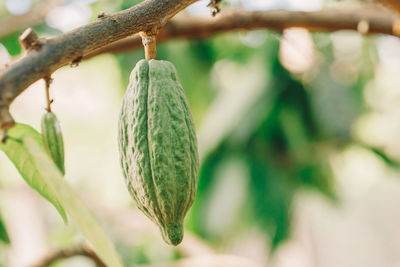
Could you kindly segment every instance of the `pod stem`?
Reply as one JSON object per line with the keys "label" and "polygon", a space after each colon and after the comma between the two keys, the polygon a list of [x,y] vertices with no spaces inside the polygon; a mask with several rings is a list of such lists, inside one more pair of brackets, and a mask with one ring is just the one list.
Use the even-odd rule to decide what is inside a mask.
{"label": "pod stem", "polygon": [[156,36],[157,34],[153,32],[149,33],[145,32],[140,32],[140,35],[142,39],[142,43],[144,47],[145,52],[145,56],[146,60],[155,59],[157,59],[156,42]]}
{"label": "pod stem", "polygon": [[1,130],[0,140],[2,144],[3,143],[4,144],[6,142],[7,138],[7,130]]}
{"label": "pod stem", "polygon": [[49,112],[51,112],[51,105],[53,101],[50,97],[50,85],[52,81],[52,79],[50,75],[45,77],[44,76],[45,85],[46,97],[47,103],[47,107],[45,109]]}

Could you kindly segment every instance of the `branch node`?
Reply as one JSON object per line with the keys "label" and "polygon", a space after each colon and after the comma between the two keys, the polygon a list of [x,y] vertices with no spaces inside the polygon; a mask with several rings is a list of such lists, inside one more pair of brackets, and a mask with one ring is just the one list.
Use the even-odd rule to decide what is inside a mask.
{"label": "branch node", "polygon": [[221,11],[220,6],[219,6],[222,1],[223,0],[210,0],[210,3],[206,6],[211,8],[211,14],[213,17]]}
{"label": "branch node", "polygon": [[101,13],[97,15],[96,20],[103,20],[108,18],[114,23],[118,24],[120,22],[117,19],[108,14],[104,12],[101,12]]}
{"label": "branch node", "polygon": [[142,43],[144,47],[145,52],[145,56],[146,60],[155,59],[157,58],[156,43],[156,38],[157,34],[156,31],[150,31],[148,32],[140,32],[140,35],[142,39]]}
{"label": "branch node", "polygon": [[109,15],[104,12],[101,12],[101,13],[97,15],[96,19],[103,19],[109,16]]}
{"label": "branch node", "polygon": [[33,49],[37,50],[40,46],[40,43],[37,35],[33,30],[32,28],[28,28],[23,32],[19,38],[19,41],[21,45],[25,51],[30,51],[28,50]]}
{"label": "branch node", "polygon": [[73,60],[70,64],[70,67],[75,68],[73,67],[78,67],[83,58],[83,55],[79,56]]}
{"label": "branch node", "polygon": [[368,21],[363,19],[364,20],[359,21],[357,25],[357,31],[364,35],[368,34],[370,27],[370,25]]}
{"label": "branch node", "polygon": [[9,67],[9,63],[8,62],[2,65],[0,65],[0,73],[5,70]]}
{"label": "branch node", "polygon": [[0,104],[0,128],[4,130],[6,130],[14,126],[15,124],[15,122],[10,113],[8,107],[8,105],[4,104]]}
{"label": "branch node", "polygon": [[394,20],[392,26],[393,35],[400,37],[400,18],[398,18]]}

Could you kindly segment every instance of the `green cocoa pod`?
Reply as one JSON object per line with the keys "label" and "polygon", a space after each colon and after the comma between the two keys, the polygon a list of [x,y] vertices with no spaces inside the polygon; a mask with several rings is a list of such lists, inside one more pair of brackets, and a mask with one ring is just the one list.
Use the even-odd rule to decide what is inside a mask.
{"label": "green cocoa pod", "polygon": [[48,154],[59,169],[63,175],[65,175],[64,158],[64,146],[61,128],[58,120],[55,114],[51,112],[46,112],[42,118],[41,125],[43,142],[46,150]]}
{"label": "green cocoa pod", "polygon": [[177,78],[176,70],[171,62],[158,60],[140,60],[131,73],[129,86],[124,96],[119,123],[119,145],[122,167],[128,189],[140,210],[159,226],[164,240],[169,244],[176,245],[182,241],[183,235],[183,221],[186,214],[193,203],[197,188],[198,172],[199,164],[195,131],[192,116],[183,90]]}

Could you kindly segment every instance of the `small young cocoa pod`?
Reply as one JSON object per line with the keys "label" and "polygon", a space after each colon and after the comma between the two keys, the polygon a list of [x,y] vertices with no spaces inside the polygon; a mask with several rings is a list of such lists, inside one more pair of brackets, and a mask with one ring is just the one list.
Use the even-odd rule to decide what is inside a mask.
{"label": "small young cocoa pod", "polygon": [[131,73],[129,86],[124,96],[119,123],[119,146],[122,167],[128,189],[140,210],[159,226],[164,240],[169,244],[176,245],[182,241],[183,235],[183,221],[186,214],[193,203],[197,188],[199,162],[198,158],[197,143],[192,116],[183,90],[177,78],[175,67],[169,61],[153,60],[140,60]]}
{"label": "small young cocoa pod", "polygon": [[52,159],[55,164],[59,169],[63,175],[65,175],[64,156],[64,146],[61,128],[58,120],[55,114],[51,112],[46,112],[42,118],[41,125],[43,142],[47,153]]}

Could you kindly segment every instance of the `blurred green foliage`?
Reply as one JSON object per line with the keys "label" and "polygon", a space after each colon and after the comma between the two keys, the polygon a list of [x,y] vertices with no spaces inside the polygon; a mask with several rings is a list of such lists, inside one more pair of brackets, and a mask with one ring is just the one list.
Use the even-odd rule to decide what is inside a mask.
{"label": "blurred green foliage", "polygon": [[[266,77],[271,77],[264,86],[262,95],[253,102],[249,110],[243,111],[236,126],[227,134],[204,156],[200,170],[198,191],[195,203],[190,212],[186,226],[197,234],[215,244],[222,242],[228,236],[234,236],[250,226],[256,226],[268,235],[271,248],[275,248],[290,235],[293,202],[297,193],[306,188],[318,191],[332,201],[338,201],[335,191],[334,179],[329,162],[330,156],[349,144],[359,142],[352,137],[351,130],[353,123],[365,109],[363,93],[366,84],[374,78],[374,63],[375,51],[373,38],[363,38],[361,62],[354,62],[358,67],[355,80],[344,84],[333,77],[331,67],[335,60],[334,50],[330,34],[313,34],[313,40],[318,52],[323,58],[313,76],[308,79],[290,73],[280,64],[279,53],[281,36],[274,33],[268,33],[263,44],[256,48],[247,46],[242,42],[237,33],[229,33],[204,40],[182,40],[159,44],[157,58],[170,61],[175,65],[191,106],[196,125],[200,125],[208,109],[218,94],[219,89],[212,79],[213,69],[217,61],[227,60],[246,66],[255,58],[261,58],[263,63],[263,71]],[[247,193],[239,209],[241,216],[237,217],[237,222],[231,222],[236,227],[217,234],[208,227],[210,200],[217,191],[213,190],[220,178],[218,170],[232,158],[244,165],[248,175],[246,182]],[[137,61],[144,57],[143,50],[114,55],[120,64],[122,82],[125,88],[129,81],[129,75]],[[133,0],[125,0],[112,4],[100,2],[93,5],[94,15],[101,11],[112,12],[132,6],[141,1]],[[149,260],[143,248],[130,248],[120,247],[119,249],[126,260],[138,263],[145,263]],[[17,41],[19,33],[15,33],[0,40],[12,56],[22,52]],[[378,148],[368,148],[391,166],[399,165]],[[44,24],[38,26],[38,30],[51,34],[58,33]],[[6,240],[4,229],[0,219],[0,239]]]}
{"label": "blurred green foliage", "polygon": [[[265,54],[265,71],[270,72],[272,79],[270,83],[265,85],[265,93],[252,105],[251,109],[243,115],[242,122],[249,119],[248,113],[255,113],[252,117],[256,119],[248,131],[249,135],[238,143],[235,134],[240,131],[241,123],[237,125],[238,129],[234,129],[205,159],[200,172],[198,198],[193,209],[191,221],[193,229],[207,237],[207,230],[204,226],[205,210],[203,199],[208,197],[214,179],[219,179],[215,174],[220,163],[228,156],[237,153],[246,164],[250,173],[249,192],[247,202],[252,204],[245,206],[250,210],[248,214],[252,217],[248,222],[255,223],[270,233],[272,248],[288,237],[290,230],[291,204],[296,191],[304,185],[318,190],[334,199],[333,181],[326,155],[321,155],[315,152],[315,142],[320,138],[311,105],[310,96],[306,91],[302,83],[293,78],[282,66],[278,58],[279,41],[272,34],[263,47],[257,49],[237,48],[251,52],[248,58],[262,51],[271,51]],[[241,52],[238,61],[242,64],[246,64],[243,60]],[[235,54],[231,53],[229,57],[233,60]],[[229,44],[225,43],[225,48],[229,49]]]}
{"label": "blurred green foliage", "polygon": [[21,53],[22,49],[18,41],[18,38],[21,33],[17,32],[19,33],[14,33],[5,37],[3,37],[0,41],[7,49],[9,54],[12,56],[13,56],[17,55]]}
{"label": "blurred green foliage", "polygon": [[10,243],[10,240],[6,230],[4,222],[2,217],[0,215],[0,240],[5,243],[8,244]]}

